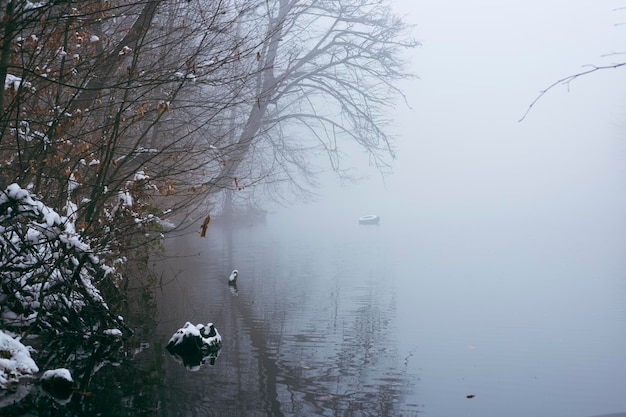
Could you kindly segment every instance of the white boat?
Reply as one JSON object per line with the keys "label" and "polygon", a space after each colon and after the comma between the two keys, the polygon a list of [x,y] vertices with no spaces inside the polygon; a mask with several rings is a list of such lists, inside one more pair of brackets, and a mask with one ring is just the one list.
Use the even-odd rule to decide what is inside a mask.
{"label": "white boat", "polygon": [[378,224],[380,220],[380,217],[376,215],[366,215],[359,218],[359,224],[370,225],[374,224]]}

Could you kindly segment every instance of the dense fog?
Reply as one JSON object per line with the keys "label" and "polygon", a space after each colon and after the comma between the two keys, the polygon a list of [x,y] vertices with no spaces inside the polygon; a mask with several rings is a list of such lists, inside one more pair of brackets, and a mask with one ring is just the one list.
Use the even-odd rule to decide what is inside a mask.
{"label": "dense fog", "polygon": [[356,215],[373,211],[387,218],[406,218],[419,213],[450,220],[474,214],[490,216],[548,214],[572,220],[595,215],[605,217],[621,212],[624,205],[626,146],[624,142],[624,85],[622,69],[605,69],[555,86],[539,99],[527,115],[528,108],[544,89],[560,79],[591,69],[590,65],[610,65],[620,61],[620,55],[606,55],[619,51],[626,15],[623,10],[613,10],[610,4],[532,1],[516,4],[505,4],[495,1],[395,1],[394,6],[414,26],[414,37],[423,44],[414,51],[411,58],[412,71],[420,78],[403,82],[408,105],[399,100],[393,117],[398,159],[394,165],[394,173],[382,179],[374,169],[368,169],[365,155],[357,151],[349,155],[355,173],[367,178],[357,183],[338,186],[331,175],[324,179],[317,206],[304,207],[314,213],[327,211]]}

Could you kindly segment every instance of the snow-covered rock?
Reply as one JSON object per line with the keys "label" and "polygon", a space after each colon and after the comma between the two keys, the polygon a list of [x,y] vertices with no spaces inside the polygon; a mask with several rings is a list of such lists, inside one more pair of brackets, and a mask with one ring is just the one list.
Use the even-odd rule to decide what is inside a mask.
{"label": "snow-covered rock", "polygon": [[176,331],[167,344],[166,348],[171,355],[178,361],[183,363],[185,367],[193,371],[198,370],[209,358],[209,363],[213,365],[219,353],[222,343],[222,339],[219,333],[212,323],[194,325],[187,321],[184,326]]}
{"label": "snow-covered rock", "polygon": [[73,379],[69,370],[65,368],[60,368],[56,369],[50,370],[45,371],[41,377],[41,382],[45,381],[60,380],[71,384],[73,383]]}
{"label": "snow-covered rock", "polygon": [[45,371],[41,377],[40,382],[45,391],[57,398],[68,398],[70,397],[74,387],[74,382],[69,370],[65,368],[54,369]]}

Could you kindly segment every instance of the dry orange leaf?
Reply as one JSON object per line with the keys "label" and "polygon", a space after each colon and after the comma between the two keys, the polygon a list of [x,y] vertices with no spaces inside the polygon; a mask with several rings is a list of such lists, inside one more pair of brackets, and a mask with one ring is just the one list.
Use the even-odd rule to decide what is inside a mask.
{"label": "dry orange leaf", "polygon": [[208,228],[208,225],[210,221],[210,213],[204,220],[202,225],[201,228],[201,237],[206,237],[206,233]]}

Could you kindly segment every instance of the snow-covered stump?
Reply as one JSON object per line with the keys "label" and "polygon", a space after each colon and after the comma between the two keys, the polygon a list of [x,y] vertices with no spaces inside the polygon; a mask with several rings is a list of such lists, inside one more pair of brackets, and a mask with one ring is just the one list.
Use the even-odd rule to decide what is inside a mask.
{"label": "snow-covered stump", "polygon": [[206,325],[200,324],[194,325],[187,321],[184,326],[176,331],[167,344],[166,348],[171,355],[188,369],[194,371],[199,370],[201,366],[208,361],[211,366],[214,364],[222,345],[222,340],[220,335],[211,322]]}

